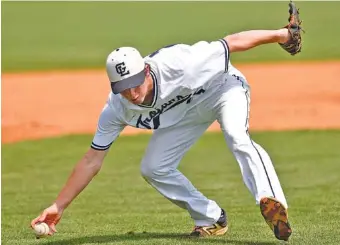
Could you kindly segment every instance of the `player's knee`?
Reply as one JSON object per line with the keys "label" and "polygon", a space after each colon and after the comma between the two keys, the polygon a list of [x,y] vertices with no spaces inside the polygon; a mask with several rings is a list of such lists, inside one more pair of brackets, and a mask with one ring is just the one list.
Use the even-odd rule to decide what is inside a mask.
{"label": "player's knee", "polygon": [[167,169],[162,168],[159,164],[157,164],[150,162],[142,162],[140,170],[141,174],[144,178],[155,179],[153,178],[158,178],[162,176],[167,175],[168,172]]}
{"label": "player's knee", "polygon": [[148,177],[150,176],[152,172],[150,168],[145,164],[142,163],[140,169],[141,175],[144,177]]}
{"label": "player's knee", "polygon": [[246,148],[251,144],[251,140],[249,136],[246,131],[235,131],[233,132],[227,133],[226,137],[229,148],[233,151],[242,151]]}

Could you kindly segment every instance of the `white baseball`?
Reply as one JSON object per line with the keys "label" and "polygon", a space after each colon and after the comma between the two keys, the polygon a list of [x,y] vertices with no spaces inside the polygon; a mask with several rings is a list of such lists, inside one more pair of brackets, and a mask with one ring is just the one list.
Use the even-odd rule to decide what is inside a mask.
{"label": "white baseball", "polygon": [[39,223],[34,226],[34,230],[37,237],[42,237],[48,235],[48,234],[50,230],[49,226],[45,223],[41,222],[43,223]]}

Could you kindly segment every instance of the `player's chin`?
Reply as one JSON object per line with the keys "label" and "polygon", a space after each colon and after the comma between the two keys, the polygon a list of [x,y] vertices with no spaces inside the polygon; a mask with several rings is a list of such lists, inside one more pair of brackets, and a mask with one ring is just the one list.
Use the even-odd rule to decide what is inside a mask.
{"label": "player's chin", "polygon": [[140,97],[136,97],[138,98],[131,100],[131,104],[132,103],[136,105],[142,104],[143,100],[144,99]]}

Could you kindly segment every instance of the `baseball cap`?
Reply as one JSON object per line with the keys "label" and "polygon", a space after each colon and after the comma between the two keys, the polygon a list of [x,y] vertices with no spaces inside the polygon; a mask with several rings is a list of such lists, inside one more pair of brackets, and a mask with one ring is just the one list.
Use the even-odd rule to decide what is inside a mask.
{"label": "baseball cap", "polygon": [[144,70],[145,64],[144,60],[139,51],[134,48],[130,47],[122,47],[116,49],[109,54],[107,58],[106,65],[106,69],[111,85],[112,93],[117,94],[127,89],[136,87],[144,83],[145,75]]}

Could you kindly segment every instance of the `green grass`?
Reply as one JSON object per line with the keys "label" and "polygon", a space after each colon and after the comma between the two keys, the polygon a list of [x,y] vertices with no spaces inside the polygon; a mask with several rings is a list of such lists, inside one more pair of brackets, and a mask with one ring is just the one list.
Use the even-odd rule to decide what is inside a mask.
{"label": "green grass", "polygon": [[[115,48],[121,46],[135,46],[141,50],[142,54],[146,55],[162,46],[173,43],[193,43],[200,40],[213,40],[223,37],[228,34],[250,29],[268,29],[279,28],[286,24],[288,6],[288,2],[113,2],[2,2],[2,71],[6,72],[15,71],[51,69],[103,68],[108,54]],[[307,32],[303,37],[303,52],[294,58],[294,60],[317,60],[340,59],[340,50],[337,46],[340,42],[340,30],[336,27],[340,20],[338,12],[340,8],[340,2],[298,2],[304,22],[304,26]],[[233,55],[233,62],[249,62],[283,60],[292,60],[291,56],[285,53],[277,44],[261,47],[247,52]]]}
{"label": "green grass", "polygon": [[[69,245],[76,244],[189,244],[269,245],[279,244],[263,220],[252,197],[243,184],[238,166],[227,149],[221,133],[210,133],[204,135],[187,154],[179,167],[200,191],[210,198],[215,200],[228,211],[231,226],[227,236],[200,240],[184,238],[183,234],[188,233],[193,224],[186,211],[175,206],[160,195],[141,178],[139,172],[139,164],[148,140],[150,136],[120,137],[111,150],[100,173],[80,196],[72,204],[65,212],[63,218],[57,227],[59,233],[52,237],[36,241],[29,227],[29,222],[44,208],[51,203],[65,181],[74,164],[86,150],[93,136],[74,136],[4,145],[2,147],[2,244],[14,245],[19,244]],[[267,149],[275,163],[276,168],[290,205],[290,219],[295,232],[289,244],[318,244],[340,244],[340,184],[339,180],[340,166],[340,131],[297,131],[299,132],[254,133],[252,138]]]}

